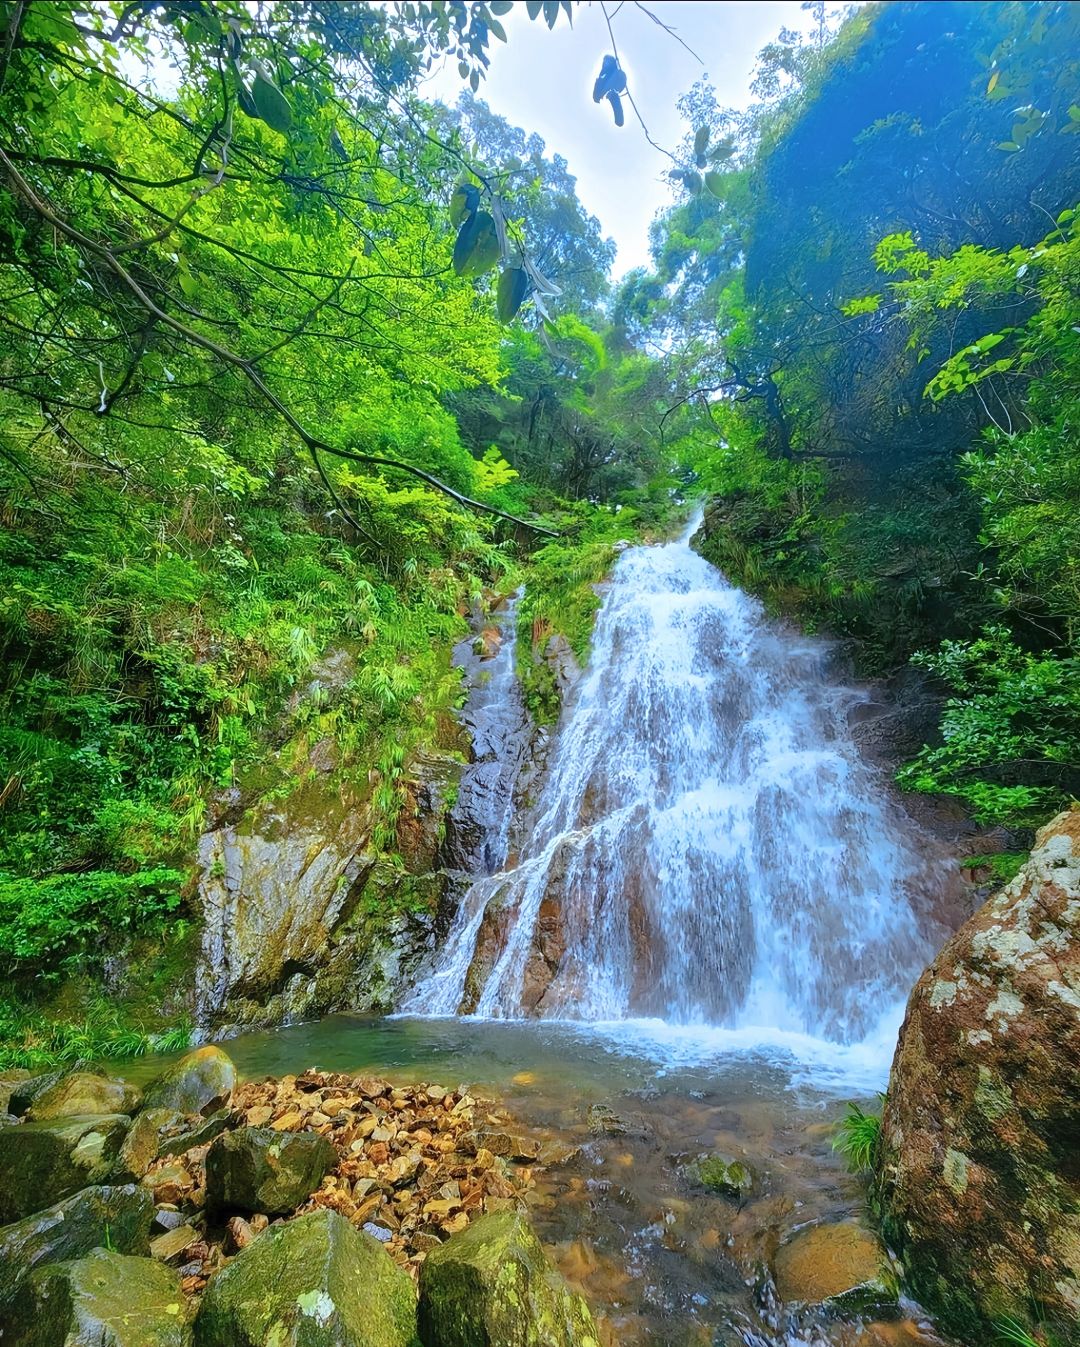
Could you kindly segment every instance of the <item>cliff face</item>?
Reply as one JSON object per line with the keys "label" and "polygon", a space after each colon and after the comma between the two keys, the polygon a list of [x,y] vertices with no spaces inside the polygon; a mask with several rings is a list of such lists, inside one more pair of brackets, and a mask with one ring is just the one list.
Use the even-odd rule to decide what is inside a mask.
{"label": "cliff face", "polygon": [[895,1057],[884,1114],[877,1186],[890,1242],[902,1255],[912,1287],[947,1328],[971,1341],[1004,1316],[1053,1324],[1063,1343],[1080,1343],[1080,927],[1080,809],[1061,813],[1039,832],[1029,861],[1013,881],[985,904],[950,940],[913,989]]}

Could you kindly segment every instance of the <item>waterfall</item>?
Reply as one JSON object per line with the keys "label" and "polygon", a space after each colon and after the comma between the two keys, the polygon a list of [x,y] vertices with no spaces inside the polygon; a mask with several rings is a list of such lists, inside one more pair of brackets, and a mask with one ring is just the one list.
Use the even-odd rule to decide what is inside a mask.
{"label": "waterfall", "polygon": [[689,547],[689,533],[678,542],[626,549],[618,559],[597,621],[589,666],[564,710],[542,794],[515,865],[477,878],[465,896],[435,964],[401,1008],[405,1013],[605,1021],[650,1016],[674,1025],[763,1026],[841,1043],[859,1042],[903,996],[933,950],[914,915],[919,888],[932,878],[899,811],[852,742],[848,714],[863,697],[830,676],[828,645],[792,634],[767,620],[759,603],[733,586]]}

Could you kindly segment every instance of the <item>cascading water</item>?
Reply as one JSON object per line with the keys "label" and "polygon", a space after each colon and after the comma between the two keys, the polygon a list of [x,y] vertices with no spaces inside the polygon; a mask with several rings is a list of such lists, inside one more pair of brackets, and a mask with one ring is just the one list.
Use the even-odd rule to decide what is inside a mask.
{"label": "cascading water", "polygon": [[515,867],[478,878],[466,894],[435,966],[400,1008],[404,1013],[604,1021],[650,1016],[677,1025],[766,1028],[847,1044],[864,1038],[909,989],[931,950],[912,909],[928,870],[852,741],[847,722],[860,694],[828,678],[828,646],[785,632],[766,620],[758,603],[730,584],[690,548],[687,535],[676,543],[627,549],[619,558],[597,622],[590,666],[567,706],[538,810]]}

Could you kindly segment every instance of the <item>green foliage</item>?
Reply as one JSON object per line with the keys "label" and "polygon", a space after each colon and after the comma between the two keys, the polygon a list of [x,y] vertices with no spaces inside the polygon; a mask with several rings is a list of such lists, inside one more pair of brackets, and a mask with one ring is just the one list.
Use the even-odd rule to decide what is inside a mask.
{"label": "green foliage", "polygon": [[1013,1317],[1005,1317],[995,1321],[993,1326],[996,1342],[1000,1344],[1010,1344],[1014,1347],[1065,1347],[1064,1341],[1054,1332],[1042,1326],[1035,1332]]}
{"label": "green foliage", "polygon": [[971,856],[964,859],[964,868],[969,869],[986,868],[990,870],[995,884],[1002,885],[1009,883],[1018,873],[1029,857],[1030,852],[1001,852],[984,855]]}
{"label": "green foliage", "polygon": [[121,933],[161,929],[166,919],[180,907],[183,876],[173,869],[158,867],[125,875],[100,870],[78,874],[56,874],[40,879],[18,878],[0,873],[0,956],[8,976],[73,959],[94,956],[103,931],[114,938]]}
{"label": "green foliage", "polygon": [[866,1113],[855,1102],[849,1102],[845,1116],[837,1125],[832,1148],[842,1154],[851,1173],[862,1173],[873,1169],[879,1147],[882,1121],[880,1113]]}
{"label": "green foliage", "polygon": [[931,669],[955,695],[946,702],[941,721],[942,744],[926,748],[899,774],[900,783],[911,789],[950,794],[963,799],[979,822],[1031,823],[1062,802],[1080,767],[1080,660],[1024,651],[1002,626],[994,626],[972,641],[943,643],[936,652],[916,655],[915,662]]}
{"label": "green foliage", "polygon": [[124,1021],[120,1012],[111,1001],[100,999],[94,1002],[83,1021],[70,1022],[28,1010],[23,1003],[0,997],[0,1070],[15,1068],[38,1070],[105,1058],[124,1059],[159,1052],[177,1052],[189,1046],[192,1033],[191,1023],[181,1022],[159,1032],[147,1032]]}

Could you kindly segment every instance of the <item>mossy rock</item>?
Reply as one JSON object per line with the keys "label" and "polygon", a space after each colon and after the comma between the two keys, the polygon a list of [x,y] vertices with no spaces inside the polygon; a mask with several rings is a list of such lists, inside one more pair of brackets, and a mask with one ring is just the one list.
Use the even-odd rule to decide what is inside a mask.
{"label": "mossy rock", "polygon": [[48,1208],[0,1229],[0,1308],[10,1303],[27,1278],[39,1266],[81,1257],[97,1247],[108,1245],[120,1253],[145,1256],[149,1251],[149,1235],[154,1213],[153,1198],[147,1190],[135,1185],[89,1187]]}
{"label": "mossy rock", "polygon": [[526,1218],[510,1211],[486,1214],[429,1254],[420,1271],[419,1331],[424,1347],[598,1347],[599,1335],[585,1299],[572,1292],[551,1264]]}
{"label": "mossy rock", "polygon": [[79,1259],[42,1268],[33,1274],[15,1299],[4,1335],[5,1347],[102,1347],[190,1347],[192,1336],[189,1315],[178,1274],[155,1260],[123,1255],[100,1248]]}
{"label": "mossy rock", "polygon": [[237,1078],[234,1064],[225,1052],[214,1046],[205,1046],[187,1054],[146,1087],[143,1098],[143,1108],[170,1108],[182,1114],[211,1114],[230,1102]]}
{"label": "mossy rock", "polygon": [[396,1266],[378,1241],[355,1229],[334,1210],[321,1209],[265,1231],[210,1281],[195,1324],[195,1347],[417,1347],[415,1293],[408,1275]]}
{"label": "mossy rock", "polygon": [[261,1212],[270,1215],[291,1214],[320,1185],[325,1174],[337,1164],[338,1155],[328,1138],[312,1133],[281,1132],[268,1128],[244,1127],[216,1137],[206,1155],[206,1202],[211,1211]]}
{"label": "mossy rock", "polygon": [[121,1145],[113,1174],[118,1179],[132,1178],[141,1179],[159,1155],[164,1132],[179,1121],[181,1116],[171,1109],[147,1108],[136,1116]]}
{"label": "mossy rock", "polygon": [[6,1114],[9,1110],[9,1102],[13,1094],[27,1081],[32,1078],[32,1073],[24,1068],[11,1068],[0,1073],[0,1114]]}
{"label": "mossy rock", "polygon": [[116,1078],[80,1071],[68,1074],[42,1092],[34,1099],[29,1111],[29,1117],[34,1120],[87,1116],[97,1114],[132,1114],[139,1105],[141,1093],[136,1086]]}
{"label": "mossy rock", "polygon": [[734,1200],[741,1200],[749,1196],[756,1185],[754,1173],[747,1164],[730,1156],[719,1154],[710,1154],[701,1156],[686,1166],[683,1172],[688,1181],[709,1191]]}
{"label": "mossy rock", "polygon": [[7,1108],[8,1112],[16,1116],[24,1116],[38,1097],[60,1081],[65,1073],[61,1071],[48,1072],[25,1076],[17,1082],[9,1094]]}
{"label": "mossy rock", "polygon": [[30,1122],[0,1129],[0,1223],[17,1221],[56,1202],[81,1188],[100,1181],[109,1175],[131,1120],[125,1115],[102,1115],[98,1116]]}
{"label": "mossy rock", "polygon": [[802,1230],[778,1249],[774,1262],[777,1291],[783,1302],[817,1306],[839,1314],[866,1314],[885,1315],[897,1312],[898,1282],[887,1253],[877,1237],[854,1221],[818,1224]]}

